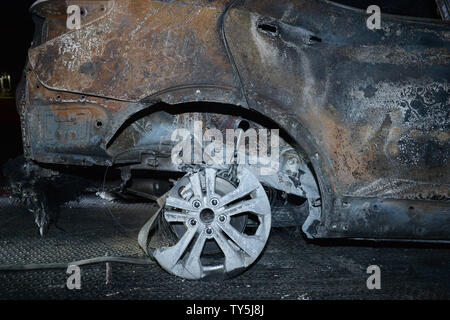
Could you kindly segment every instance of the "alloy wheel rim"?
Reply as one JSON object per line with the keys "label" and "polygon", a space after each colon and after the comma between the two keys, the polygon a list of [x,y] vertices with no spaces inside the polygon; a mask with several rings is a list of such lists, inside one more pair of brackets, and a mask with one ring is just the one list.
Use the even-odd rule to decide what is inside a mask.
{"label": "alloy wheel rim", "polygon": [[[224,195],[216,194],[216,183],[217,171],[211,168],[207,168],[184,176],[189,179],[188,187],[180,185],[181,179],[168,194],[163,217],[169,224],[176,223],[185,225],[186,230],[175,245],[168,247],[161,247],[154,252],[154,256],[163,269],[177,276],[188,279],[200,279],[212,275],[222,274],[227,275],[246,269],[258,258],[265,246],[270,233],[271,221],[271,213],[269,200],[262,186],[256,177],[248,169],[243,169],[238,173],[239,183],[236,188]],[[247,234],[236,229],[231,223],[233,217],[242,214],[250,214],[258,221],[253,234]],[[206,265],[202,259],[203,249],[207,241],[215,241],[220,249],[223,256],[221,262]],[[180,193],[181,188],[184,192]]]}

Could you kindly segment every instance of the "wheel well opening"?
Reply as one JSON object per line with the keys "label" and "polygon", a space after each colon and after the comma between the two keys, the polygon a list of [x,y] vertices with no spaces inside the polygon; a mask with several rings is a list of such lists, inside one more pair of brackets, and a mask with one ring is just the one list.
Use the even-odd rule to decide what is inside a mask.
{"label": "wheel well opening", "polygon": [[163,102],[159,102],[135,113],[126,120],[115,133],[106,146],[107,151],[115,143],[117,139],[124,131],[128,127],[138,120],[155,113],[163,111],[172,115],[176,115],[186,113],[203,113],[218,114],[228,116],[240,117],[241,119],[236,127],[245,131],[249,129],[250,125],[248,121],[254,122],[267,129],[278,129],[280,138],[281,138],[292,147],[310,164],[310,160],[304,150],[286,130],[273,119],[255,110],[231,104],[227,104],[212,102],[193,102],[178,104],[168,104]]}

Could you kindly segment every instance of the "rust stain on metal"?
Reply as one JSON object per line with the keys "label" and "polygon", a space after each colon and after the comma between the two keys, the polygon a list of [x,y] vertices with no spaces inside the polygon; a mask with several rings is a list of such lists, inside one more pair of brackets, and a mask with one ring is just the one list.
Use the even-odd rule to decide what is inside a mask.
{"label": "rust stain on metal", "polygon": [[[60,90],[68,90],[98,96],[130,101],[138,101],[157,92],[171,87],[183,85],[198,85],[210,83],[220,86],[236,86],[235,80],[227,57],[223,49],[217,30],[218,21],[222,11],[219,1],[215,7],[208,6],[179,4],[170,2],[125,0],[116,2],[111,11],[100,19],[89,23],[79,30],[67,33],[31,50],[29,54],[31,63],[40,80],[49,88]],[[206,67],[209,72],[202,72]]]}

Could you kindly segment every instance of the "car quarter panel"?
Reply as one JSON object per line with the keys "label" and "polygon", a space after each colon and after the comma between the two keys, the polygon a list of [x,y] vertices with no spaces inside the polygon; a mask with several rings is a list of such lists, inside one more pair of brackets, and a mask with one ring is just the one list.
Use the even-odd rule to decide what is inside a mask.
{"label": "car quarter panel", "polygon": [[281,109],[279,122],[285,122],[288,128],[299,122],[304,130],[290,130],[298,141],[306,140],[330,168],[331,186],[339,195],[366,197],[387,197],[403,199],[448,199],[450,170],[448,163],[450,144],[450,98],[449,91],[450,69],[450,24],[413,21],[397,17],[383,16],[381,30],[369,30],[366,26],[367,15],[363,12],[337,6],[325,1],[284,0],[280,1],[246,1],[229,11],[225,26],[228,41],[252,108],[264,110],[261,99]]}

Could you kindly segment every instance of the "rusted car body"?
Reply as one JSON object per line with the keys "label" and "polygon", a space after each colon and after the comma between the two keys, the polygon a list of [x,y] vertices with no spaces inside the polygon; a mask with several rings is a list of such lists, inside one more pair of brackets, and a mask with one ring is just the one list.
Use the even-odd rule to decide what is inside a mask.
{"label": "rusted car body", "polygon": [[[369,30],[366,26],[367,13],[323,0],[238,1],[179,0],[142,1],[136,0],[82,1],[37,1],[31,10],[40,22],[28,59],[21,90],[18,94],[25,158],[36,163],[81,166],[108,166],[129,164],[142,169],[183,171],[167,161],[170,146],[161,142],[162,131],[170,131],[196,117],[208,125],[214,124],[220,128],[233,127],[228,121],[242,114],[254,114],[281,130],[314,175],[320,191],[320,202],[309,206],[321,208],[304,222],[303,229],[309,238],[348,238],[446,241],[450,239],[449,166],[449,132],[450,26],[448,22],[383,15],[380,30]],[[67,7],[72,4],[83,8],[81,30],[67,30]],[[163,111],[177,107],[181,114],[167,116]],[[142,147],[144,138],[156,141]],[[210,114],[231,115],[224,119]]]}

